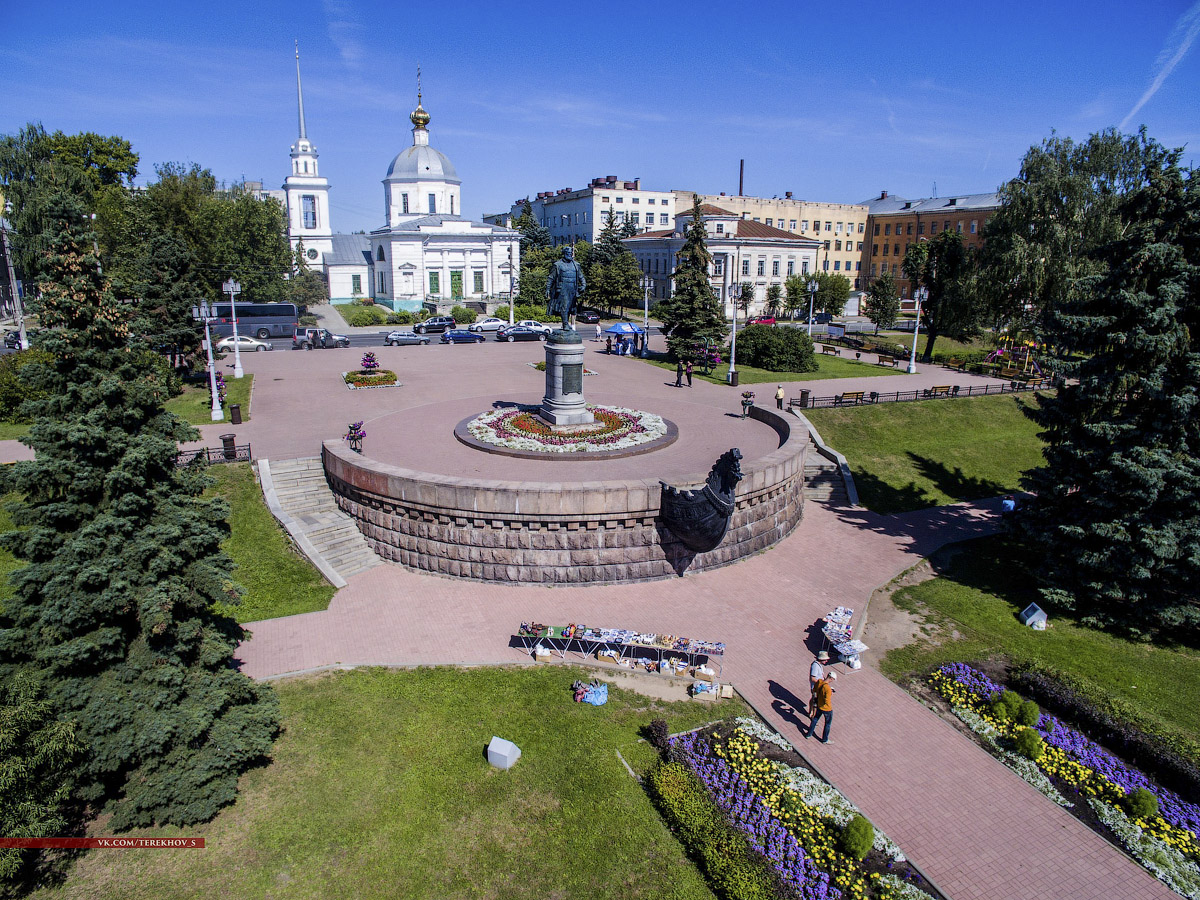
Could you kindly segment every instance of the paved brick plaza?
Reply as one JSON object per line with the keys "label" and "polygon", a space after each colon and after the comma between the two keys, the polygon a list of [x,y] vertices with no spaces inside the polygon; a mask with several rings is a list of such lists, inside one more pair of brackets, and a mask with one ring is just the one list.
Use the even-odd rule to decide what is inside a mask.
{"label": "paved brick plaza", "polygon": [[[492,585],[434,577],[386,564],[350,579],[326,611],[257,623],[238,653],[248,675],[266,677],[331,665],[522,664],[528,657],[508,645],[519,621],[580,622],[686,634],[728,642],[723,675],[921,867],[951,898],[1163,898],[1175,896],[1134,863],[878,673],[839,669],[832,746],[801,739],[795,710],[805,702],[809,656],[805,631],[834,605],[861,607],[875,589],[944,543],[991,532],[997,504],[968,504],[890,517],[809,503],[797,530],[772,550],[723,569],[637,585],[539,588]],[[347,422],[366,419],[368,456],[381,443],[400,460],[424,439],[449,447],[426,423],[446,418],[421,412],[442,401],[458,409],[504,396],[538,400],[543,376],[526,365],[541,357],[540,344],[377,348],[382,365],[398,371],[403,388],[350,393],[340,383],[339,373],[357,366],[360,350],[261,353],[244,356],[244,367],[256,375],[251,423],[204,427],[206,445],[230,429],[253,444],[255,456],[276,459],[319,455],[320,441],[341,436]],[[683,431],[737,408],[737,391],[697,381],[693,389],[674,389],[672,375],[635,360],[606,356],[588,342],[586,365],[599,373],[584,380],[587,395],[665,414],[682,425],[672,471],[704,473],[715,457],[683,442]],[[922,365],[920,374],[804,383],[818,395],[851,390],[896,390],[984,380]],[[491,471],[497,458],[464,450],[445,463],[464,473]],[[639,477],[658,476],[663,465],[651,454],[626,461],[641,467]],[[757,386],[761,402],[770,403],[775,384]],[[758,433],[746,430],[746,446],[757,446]]]}

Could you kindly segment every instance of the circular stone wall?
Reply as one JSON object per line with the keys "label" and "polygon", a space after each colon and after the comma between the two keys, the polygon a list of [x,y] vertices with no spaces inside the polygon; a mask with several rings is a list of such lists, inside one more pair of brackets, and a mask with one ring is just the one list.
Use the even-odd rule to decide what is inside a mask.
{"label": "circular stone wall", "polygon": [[[750,416],[771,426],[781,439],[777,451],[742,464],[743,479],[736,488],[736,507],[725,537],[716,549],[697,554],[682,546],[659,516],[661,486],[656,479],[558,483],[494,481],[419,472],[378,462],[350,451],[341,440],[323,444],[324,471],[340,508],[352,517],[376,554],[412,568],[458,577],[510,583],[613,583],[660,578],[722,566],[772,546],[792,531],[801,519],[807,434],[803,429],[793,440],[790,421],[774,412],[753,406]],[[672,484],[678,487],[702,487],[708,472]]]}

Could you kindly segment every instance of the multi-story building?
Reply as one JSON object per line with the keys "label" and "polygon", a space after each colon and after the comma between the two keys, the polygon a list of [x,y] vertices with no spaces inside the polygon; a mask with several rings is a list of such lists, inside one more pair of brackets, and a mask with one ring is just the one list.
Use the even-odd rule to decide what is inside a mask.
{"label": "multi-story building", "polygon": [[[749,310],[750,315],[763,311],[768,287],[773,284],[782,286],[787,276],[814,272],[822,249],[818,239],[804,237],[742,217],[729,210],[703,203],[701,213],[706,232],[706,243],[713,260],[709,272],[710,283],[728,318],[733,315],[732,286],[748,283],[754,285],[754,295]],[[670,295],[677,255],[684,243],[687,229],[692,225],[691,205],[675,217],[674,229],[647,232],[625,240],[624,244],[634,255],[643,273],[651,278],[650,300],[663,299]]]}
{"label": "multi-story building", "polygon": [[946,231],[954,231],[962,235],[967,247],[981,247],[984,222],[1001,206],[998,193],[990,193],[910,200],[882,191],[878,196],[865,202],[869,215],[862,256],[862,268],[866,283],[887,271],[894,274],[904,309],[911,309],[915,304],[912,300],[912,286],[901,270],[904,256],[911,243],[932,238]]}
{"label": "multi-story building", "polygon": [[[842,274],[850,279],[852,288],[856,290],[865,288],[867,282],[861,269],[868,212],[866,205],[819,202],[793,199],[792,192],[786,192],[783,198],[765,198],[745,196],[699,195],[700,202],[727,209],[744,219],[820,241],[820,254],[816,269],[823,272]],[[676,206],[681,212],[691,208],[693,192],[676,190]]]}
{"label": "multi-story building", "polygon": [[522,214],[524,203],[529,202],[534,219],[548,228],[555,245],[585,240],[594,243],[600,235],[610,210],[618,223],[631,223],[641,231],[669,228],[674,224],[675,196],[672,191],[653,191],[642,188],[640,178],[625,182],[610,175],[593,179],[586,188],[578,190],[569,188],[539,192],[535,197],[518,199],[513,205],[506,221],[503,214],[486,215],[483,221],[493,224],[508,224]]}

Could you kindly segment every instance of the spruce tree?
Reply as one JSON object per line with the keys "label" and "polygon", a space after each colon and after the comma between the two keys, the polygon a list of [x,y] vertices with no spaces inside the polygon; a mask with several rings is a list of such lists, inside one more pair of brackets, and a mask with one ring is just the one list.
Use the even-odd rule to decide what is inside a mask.
{"label": "spruce tree", "polygon": [[900,301],[894,277],[890,271],[881,275],[870,284],[866,314],[876,327],[876,335],[880,329],[892,329],[900,312]]}
{"label": "spruce tree", "polygon": [[674,275],[674,288],[670,297],[657,305],[658,315],[666,335],[669,350],[676,359],[695,359],[699,348],[707,341],[714,345],[723,342],[727,333],[727,325],[709,280],[709,270],[712,260],[706,244],[706,234],[698,197],[694,195],[691,223],[688,227],[683,245],[678,255],[678,262]]}
{"label": "spruce tree", "polygon": [[228,532],[226,504],[200,497],[209,480],[200,470],[176,470],[177,441],[195,438],[195,431],[161,408],[167,392],[159,371],[145,367],[128,325],[126,308],[117,303],[97,269],[91,233],[79,203],[61,193],[48,201],[49,247],[37,310],[43,330],[41,347],[54,358],[29,375],[46,394],[26,441],[37,458],[5,468],[3,488],[24,494],[11,508],[17,529],[1,536],[0,542],[26,564],[12,575],[14,592],[0,613],[0,678],[20,667],[39,675],[60,718],[75,724],[90,750],[78,773],[77,798],[113,812],[112,828],[205,821],[236,797],[238,774],[268,754],[278,727],[278,705],[270,688],[252,681],[232,668],[233,649],[244,633],[234,621],[212,611],[217,601],[230,599],[230,560],[219,547]]}
{"label": "spruce tree", "polygon": [[1160,149],[1147,155],[1140,189],[1128,193],[1120,202],[1121,236],[1107,244],[1101,255],[1105,274],[1091,276],[1049,310],[1051,334],[1083,357],[1056,395],[1041,396],[1034,418],[1044,427],[1046,465],[1027,474],[1026,486],[1036,493],[1013,523],[1044,581],[1047,601],[1075,611],[1086,621],[1119,624],[1134,633],[1149,634],[1166,627],[1177,637],[1200,628],[1200,353],[1200,185],[1193,173],[1180,172],[1178,156]]}

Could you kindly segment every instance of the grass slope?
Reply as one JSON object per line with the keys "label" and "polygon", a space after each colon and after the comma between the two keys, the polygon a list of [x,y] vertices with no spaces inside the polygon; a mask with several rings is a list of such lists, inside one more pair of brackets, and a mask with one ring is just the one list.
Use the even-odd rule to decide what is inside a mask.
{"label": "grass slope", "polygon": [[236,564],[232,578],[245,589],[240,604],[228,610],[241,623],[326,609],[335,591],[308,560],[295,551],[289,539],[267,508],[260,488],[248,463],[214,465],[209,471],[217,483],[211,492],[226,499],[230,506],[231,537],[223,545]]}
{"label": "grass slope", "polygon": [[[166,409],[193,425],[206,425],[213,424],[211,416],[211,398],[208,386],[185,385],[181,394],[168,400],[164,405]],[[241,404],[243,422],[250,420],[250,397],[253,380],[253,375],[248,373],[241,379],[235,379],[230,376],[226,378],[226,391],[225,422],[230,420],[229,407],[234,404]]]}
{"label": "grass slope", "polygon": [[1035,583],[1021,574],[1026,569],[1015,548],[1002,538],[988,538],[961,544],[946,568],[937,578],[898,591],[892,600],[902,608],[928,616],[934,628],[931,637],[889,652],[880,663],[884,672],[894,678],[925,672],[948,661],[970,661],[1001,654],[1016,662],[1032,661],[1075,675],[1090,687],[1089,693],[1099,701],[1110,698],[1136,708],[1151,730],[1195,741],[1200,731],[1200,705],[1187,699],[1200,696],[1200,655],[1194,650],[1135,642],[1078,624],[1063,615],[1051,614],[1051,628],[1041,633],[1019,624],[1018,613],[1032,602],[1040,602]]}
{"label": "grass slope", "polygon": [[1041,445],[1036,426],[1021,410],[1034,401],[1028,397],[998,396],[810,410],[804,411],[829,445],[845,455],[851,467],[862,504],[879,513],[893,513],[1000,494],[1018,489],[1020,473],[1041,464]]}
{"label": "grass slope", "polygon": [[[740,385],[765,383],[782,383],[798,381],[901,374],[903,370],[882,367],[872,362],[817,354],[819,369],[812,373],[778,372],[737,364]],[[715,368],[710,376],[703,375],[699,369],[694,369],[693,378],[723,385],[727,384],[728,365],[724,364]],[[664,357],[650,358],[644,361],[667,371],[673,385],[677,365]],[[873,355],[864,354],[864,360],[868,357]]]}
{"label": "grass slope", "polygon": [[[206,850],[92,853],[82,859],[63,886],[34,893],[36,898],[87,898],[91,900],[158,900],[162,898],[439,898],[619,897],[623,900],[713,897],[618,756],[617,751],[638,771],[647,770],[654,752],[638,740],[640,727],[660,716],[677,732],[745,709],[737,701],[662,703],[611,687],[606,707],[572,703],[569,684],[587,670],[556,666],[472,669],[362,670],[277,683],[286,730],[276,744],[273,763],[242,778],[239,801],[210,823],[196,827],[148,829],[134,834],[161,836],[184,834],[206,838]],[[483,754],[493,734],[511,739],[523,750],[519,763],[506,773],[489,767]]]}

